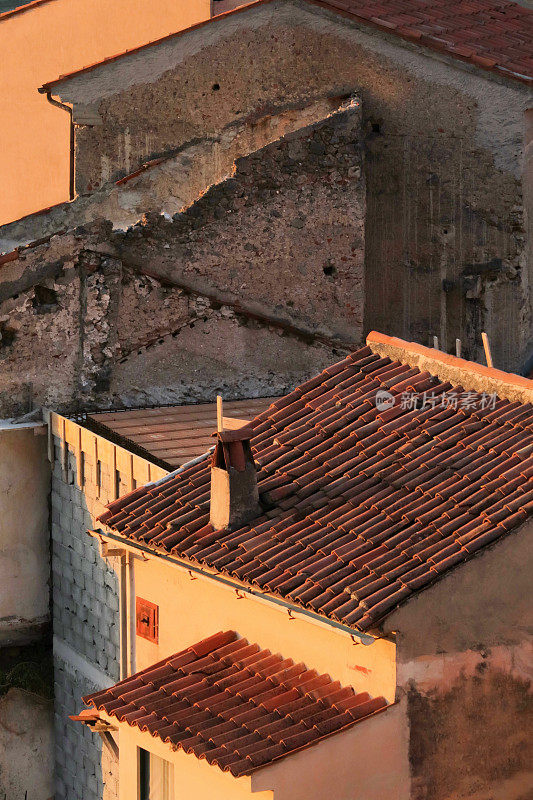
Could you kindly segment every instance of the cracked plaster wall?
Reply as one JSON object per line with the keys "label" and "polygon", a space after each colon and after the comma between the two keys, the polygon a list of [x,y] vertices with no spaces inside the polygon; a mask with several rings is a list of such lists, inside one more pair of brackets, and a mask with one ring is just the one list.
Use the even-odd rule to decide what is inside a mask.
{"label": "cracked plaster wall", "polygon": [[[188,207],[211,186],[233,175],[235,160],[254,152],[288,134],[319,122],[339,110],[339,98],[325,97],[303,105],[289,104],[285,107],[264,108],[246,118],[232,122],[216,135],[200,138],[149,164],[149,168],[135,172],[124,180],[110,181],[108,171],[104,172],[97,186],[84,185],[81,167],[77,170],[79,196],[72,202],[65,202],[37,214],[33,214],[0,227],[0,251],[7,252],[41,238],[62,231],[69,230],[102,218],[110,221],[115,229],[125,229],[135,224],[147,213],[160,213],[169,218]],[[126,171],[132,166],[126,161]]]}
{"label": "cracked plaster wall", "polygon": [[457,337],[463,340],[463,355],[482,360],[480,331],[488,330],[497,367],[517,370],[525,353],[531,329],[527,267],[527,241],[523,202],[524,112],[533,102],[525,87],[505,81],[314,8],[297,2],[269,4],[214,21],[208,26],[57,86],[62,98],[96,110],[102,124],[78,130],[77,157],[79,181],[94,184],[101,180],[102,164],[116,176],[147,157],[200,137],[216,135],[221,128],[265,105],[301,101],[321,93],[356,93],[362,97],[367,197],[365,236],[365,268],[367,291],[365,326],[427,344],[429,336],[438,335],[443,348],[452,352]]}
{"label": "cracked plaster wall", "polygon": [[[217,386],[228,397],[271,395],[286,391],[327,365],[361,339],[364,301],[363,248],[364,187],[359,143],[360,107],[355,100],[342,110],[238,160],[232,177],[213,186],[173,221],[154,213],[126,233],[112,230],[111,222],[99,221],[20,251],[17,258],[4,264],[0,295],[0,368],[4,381],[2,412],[8,414],[28,410],[30,402],[72,409],[89,403],[128,405],[213,399]],[[146,269],[153,277],[135,276]]]}
{"label": "cracked plaster wall", "polygon": [[[135,274],[115,257],[83,248],[93,241],[79,232],[78,238],[70,234],[69,254],[56,262],[56,274],[0,303],[0,371],[2,375],[0,415],[7,416],[28,412],[31,404],[70,410],[95,404],[101,407],[212,400],[220,388],[229,397],[269,395],[284,391],[332,362],[341,352],[325,344],[308,342],[302,347],[302,340],[276,326],[262,324],[202,295],[191,294],[147,276]],[[43,257],[50,258],[57,241],[31,251],[29,270]]]}

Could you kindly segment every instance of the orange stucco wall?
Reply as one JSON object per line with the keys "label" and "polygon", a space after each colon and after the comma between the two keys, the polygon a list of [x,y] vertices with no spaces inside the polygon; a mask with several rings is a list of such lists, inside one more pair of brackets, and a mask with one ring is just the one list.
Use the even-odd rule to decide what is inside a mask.
{"label": "orange stucco wall", "polygon": [[51,105],[37,90],[44,83],[67,73],[192,25],[210,17],[210,0],[152,0],[147,3],[140,0],[50,0],[13,14],[8,12],[0,18],[0,51],[2,55],[2,66],[0,72],[0,137],[2,144],[0,163],[0,225],[37,210],[68,199],[69,182],[70,134],[68,113]]}
{"label": "orange stucco wall", "polygon": [[[138,797],[138,756],[139,748],[146,749],[158,756],[171,762],[174,767],[174,800],[189,798],[196,800],[214,800],[219,797],[228,800],[244,800],[251,797],[251,777],[243,777],[236,779],[230,774],[210,765],[204,760],[200,760],[191,754],[186,754],[182,751],[173,751],[169,745],[125,724],[120,724],[118,734],[120,752],[119,767],[119,800],[133,800]],[[272,792],[266,791],[253,795],[254,800],[273,800]],[[116,720],[110,719],[111,724],[116,724]]]}
{"label": "orange stucco wall", "polygon": [[[134,557],[131,601],[136,595],[159,605],[159,642],[155,644],[135,635],[133,644],[134,654],[132,668],[139,670],[219,630],[234,629],[250,640],[318,670],[373,696],[384,694],[390,702],[394,701],[396,685],[396,648],[392,641],[376,640],[370,645],[354,644],[348,634],[320,626],[301,618],[291,620],[286,611],[248,597],[239,598],[234,591],[202,578],[192,579],[187,572],[154,556],[147,561]],[[410,795],[408,748],[408,728],[405,703],[396,703],[384,711],[299,753],[275,762],[248,777],[237,779],[202,760],[172,749],[147,733],[120,723],[116,734],[120,751],[120,800],[136,797],[137,773],[131,766],[136,764],[140,746],[174,763],[175,797],[212,798],[274,800],[369,800],[407,800]]]}

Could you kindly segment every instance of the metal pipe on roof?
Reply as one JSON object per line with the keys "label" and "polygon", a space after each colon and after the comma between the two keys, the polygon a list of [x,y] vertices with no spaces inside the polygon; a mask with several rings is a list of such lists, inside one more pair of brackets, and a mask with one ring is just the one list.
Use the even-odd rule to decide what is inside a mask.
{"label": "metal pipe on roof", "polygon": [[120,679],[122,680],[128,676],[128,624],[127,601],[127,564],[128,554],[125,552],[119,556],[120,560],[119,579],[119,613],[120,621],[119,625],[120,657]]}

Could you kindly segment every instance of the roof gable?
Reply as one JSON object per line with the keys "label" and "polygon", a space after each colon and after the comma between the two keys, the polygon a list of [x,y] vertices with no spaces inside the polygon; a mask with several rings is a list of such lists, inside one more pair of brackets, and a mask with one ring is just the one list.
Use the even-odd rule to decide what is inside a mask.
{"label": "roof gable", "polygon": [[[507,0],[411,0],[407,6],[404,0],[301,0],[311,7],[319,8],[371,28],[378,29],[393,36],[479,68],[530,85],[533,81],[533,10]],[[240,15],[280,0],[254,0],[189,28],[122,53],[107,58],[100,62],[61,76],[43,85],[39,91],[48,91],[57,84],[159,45],[184,36],[194,31],[200,31],[234,15]]]}
{"label": "roof gable", "polygon": [[[362,630],[372,629],[392,610],[487,545],[521,525],[533,511],[533,404],[504,399],[443,380],[404,361],[381,355],[366,346],[278,400],[255,419],[252,446],[258,469],[258,485],[264,514],[239,530],[214,531],[209,522],[210,463],[206,458],[112,503],[100,519],[118,534],[151,549],[201,565],[345,625]],[[377,393],[388,391],[395,405],[381,408],[376,403]]]}

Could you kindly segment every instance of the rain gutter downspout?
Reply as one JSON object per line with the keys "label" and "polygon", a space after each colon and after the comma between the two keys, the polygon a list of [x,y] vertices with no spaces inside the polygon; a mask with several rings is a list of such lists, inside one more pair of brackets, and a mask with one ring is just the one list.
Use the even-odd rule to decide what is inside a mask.
{"label": "rain gutter downspout", "polygon": [[52,105],[68,112],[70,123],[70,144],[69,167],[69,200],[73,200],[75,197],[75,193],[74,152],[74,133],[73,108],[51,97],[51,89],[43,87],[39,87],[38,92],[42,94],[46,94],[47,101]]}

